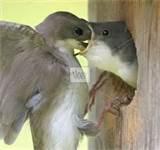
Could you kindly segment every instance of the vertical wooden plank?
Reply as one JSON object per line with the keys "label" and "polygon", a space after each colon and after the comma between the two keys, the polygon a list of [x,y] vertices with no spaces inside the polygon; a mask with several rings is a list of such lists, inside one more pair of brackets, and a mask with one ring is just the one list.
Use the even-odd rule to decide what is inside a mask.
{"label": "vertical wooden plank", "polygon": [[[160,15],[160,3],[157,1],[150,1],[146,2],[141,2],[135,5],[133,15],[135,16],[134,25],[134,33],[136,45],[138,50],[139,64],[139,78],[137,96],[133,103],[125,110],[123,110],[123,124],[122,129],[123,127],[122,138],[122,149],[151,150],[156,150],[160,149],[160,128],[159,130],[160,122],[160,112],[159,107],[160,103],[159,99],[160,93],[159,91],[160,87],[160,75],[159,77],[160,69],[160,34],[159,36],[160,30],[160,21],[159,23]],[[126,18],[127,22],[130,21]]]}
{"label": "vertical wooden plank", "polygon": [[[115,118],[111,115],[106,115],[105,124],[102,128],[101,133],[95,138],[90,139],[90,143],[89,146],[90,150],[119,150],[117,149],[126,150],[160,150],[160,108],[159,110],[160,102],[159,98],[160,96],[160,30],[160,1],[154,0],[96,0],[90,0],[89,5],[89,17],[91,21],[124,20],[126,21],[131,32],[134,38],[138,52],[139,71],[138,80],[138,87],[135,98],[131,104],[127,107],[122,107],[122,114],[120,118]],[[96,104],[91,114],[90,115],[92,119],[96,119],[102,107],[105,94],[111,87],[109,82],[111,78],[109,76],[108,81],[102,91],[98,93]],[[92,81],[91,85],[101,71],[96,70],[96,75],[92,77]],[[94,10],[91,6],[96,4],[95,9],[96,14],[92,13]],[[113,96],[115,93],[113,90]]]}
{"label": "vertical wooden plank", "polygon": [[[97,136],[95,139],[94,137],[89,139],[89,149],[92,150],[112,150],[116,149],[121,146],[120,145],[120,135],[119,128],[121,123],[121,119],[114,116],[110,114],[107,114],[105,120],[105,124],[102,126],[101,131]],[[122,20],[123,15],[120,13],[122,5],[123,4],[117,1],[94,0],[90,0],[89,3],[89,17],[90,21],[100,21],[100,22],[109,20],[111,21],[118,20]],[[89,113],[90,119],[94,120],[96,121],[100,114],[104,105],[105,102],[108,98],[108,100],[113,99],[111,98],[117,95],[115,94],[119,95],[120,91],[120,90],[115,92],[114,90],[116,85],[119,86],[116,84],[122,85],[122,81],[118,78],[117,78],[113,75],[108,73],[107,76],[108,79],[103,88],[97,94],[95,105],[92,109],[92,113]],[[102,71],[98,70],[99,69],[92,68],[92,73],[90,87],[92,87],[92,86],[97,79],[99,75]],[[117,82],[114,84],[113,86],[113,82]],[[108,95],[107,97],[105,96]]]}

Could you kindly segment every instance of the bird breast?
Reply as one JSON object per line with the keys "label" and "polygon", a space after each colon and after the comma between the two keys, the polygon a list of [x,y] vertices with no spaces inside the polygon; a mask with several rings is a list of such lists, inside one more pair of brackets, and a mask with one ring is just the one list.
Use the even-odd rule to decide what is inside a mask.
{"label": "bird breast", "polygon": [[63,149],[75,150],[78,143],[77,143],[80,136],[80,133],[77,128],[75,123],[77,115],[78,116],[82,116],[84,113],[84,109],[86,105],[88,97],[88,93],[86,91],[86,85],[80,84],[82,85],[76,84],[72,84],[67,87],[64,87],[67,89],[61,88],[62,89],[56,97],[55,96],[56,101],[62,102],[58,104],[53,106],[54,110],[51,106],[46,119],[44,122],[44,129],[49,130],[45,133],[44,140],[47,148],[48,146],[50,150],[65,150]]}
{"label": "bird breast", "polygon": [[[88,94],[88,87],[86,82],[78,82],[79,77],[81,78],[81,76],[76,76],[74,77],[77,79],[75,82],[71,80],[70,79],[70,78],[74,72],[70,71],[70,77],[67,77],[65,84],[61,84],[56,93],[53,102],[48,109],[47,112],[45,119],[43,122],[43,129],[46,129],[45,134],[43,138],[45,145],[45,147],[48,147],[48,150],[65,150],[63,149],[71,150],[75,150],[78,144],[80,133],[76,125],[76,120],[77,116],[79,116],[83,117],[84,115],[85,107],[89,99]],[[79,71],[82,70],[76,59],[70,58],[70,62],[67,64],[71,67],[70,70],[74,65]]]}
{"label": "bird breast", "polygon": [[137,65],[133,63],[134,64],[127,64],[127,63],[122,61],[118,55],[113,55],[112,52],[111,48],[108,46],[102,41],[95,41],[93,45],[92,45],[90,49],[88,49],[87,54],[86,52],[85,56],[88,60],[90,65],[93,66],[94,66],[102,70],[108,71],[113,73],[120,77],[126,82],[130,85],[134,87],[136,86],[137,76]]}

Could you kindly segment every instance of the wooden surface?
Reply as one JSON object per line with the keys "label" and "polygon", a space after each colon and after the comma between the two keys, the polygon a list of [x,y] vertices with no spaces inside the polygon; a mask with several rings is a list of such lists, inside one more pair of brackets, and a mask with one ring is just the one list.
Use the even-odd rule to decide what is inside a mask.
{"label": "wooden surface", "polygon": [[[138,85],[136,94],[131,104],[127,107],[123,107],[121,112],[121,116],[117,118],[112,115],[107,114],[105,120],[105,124],[102,128],[100,134],[95,138],[90,138],[89,143],[89,149],[92,150],[160,150],[160,1],[158,0],[93,0],[89,0],[89,15],[90,21],[106,21],[125,20],[134,38],[136,44],[138,55],[139,70],[138,79]],[[90,118],[93,120],[96,120],[102,108],[106,94],[110,93],[112,98],[116,92],[113,92],[115,87],[119,86],[118,79],[115,79],[117,83],[113,84],[110,80],[112,77],[108,76],[108,81],[103,89],[98,93],[96,103],[93,110],[90,114]],[[95,81],[95,80],[101,71],[94,69],[95,71],[94,75],[92,75],[92,79],[91,86]],[[119,87],[118,91],[120,91]]]}

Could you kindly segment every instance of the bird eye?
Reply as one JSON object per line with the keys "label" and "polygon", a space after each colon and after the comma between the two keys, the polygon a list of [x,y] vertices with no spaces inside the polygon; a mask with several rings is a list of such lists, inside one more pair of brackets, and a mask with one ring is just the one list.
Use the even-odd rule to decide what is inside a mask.
{"label": "bird eye", "polygon": [[105,29],[104,31],[103,29],[103,34],[104,36],[108,36],[109,35],[109,31]]}
{"label": "bird eye", "polygon": [[74,31],[76,35],[81,36],[83,35],[83,30],[82,29],[77,27],[77,29],[76,27]]}

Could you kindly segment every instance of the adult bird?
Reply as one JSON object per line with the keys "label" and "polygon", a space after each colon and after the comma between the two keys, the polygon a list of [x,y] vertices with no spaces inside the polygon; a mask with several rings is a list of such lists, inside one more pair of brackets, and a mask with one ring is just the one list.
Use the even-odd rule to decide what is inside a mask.
{"label": "adult bird", "polygon": [[[114,22],[94,23],[90,23],[93,29],[93,32],[94,36],[89,45],[88,49],[79,53],[86,57],[90,65],[90,66],[94,66],[101,70],[108,71],[113,73],[118,76],[125,82],[129,85],[134,88],[136,88],[138,67],[136,49],[133,39],[130,33],[127,28],[126,24],[122,21],[117,21],[119,22]],[[93,103],[94,103],[94,99],[96,91],[97,90],[105,83],[104,81],[105,72],[103,72],[96,83],[93,87],[91,91],[91,95],[92,99],[89,105],[89,110]],[[111,108],[107,106],[106,105],[107,111]]]}
{"label": "adult bird", "polygon": [[68,12],[58,12],[48,16],[43,22],[36,27],[37,31],[28,26],[10,22],[0,21],[0,41],[1,45],[0,50],[0,135],[7,144],[12,144],[16,138],[29,115],[30,118],[33,141],[35,150],[63,150],[67,149],[72,150],[76,150],[79,141],[80,133],[92,134],[96,133],[96,129],[93,123],[83,119],[85,106],[88,99],[88,88],[86,82],[79,82],[79,76],[74,76],[77,82],[73,82],[69,79],[74,73],[70,69],[77,67],[79,71],[82,71],[80,65],[73,55],[73,49],[76,48],[80,49],[83,48],[83,41],[88,40],[91,33],[85,21]]}

